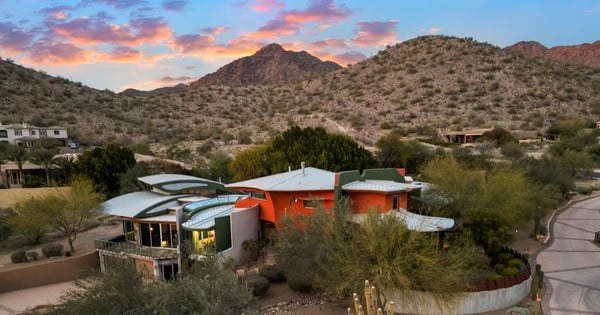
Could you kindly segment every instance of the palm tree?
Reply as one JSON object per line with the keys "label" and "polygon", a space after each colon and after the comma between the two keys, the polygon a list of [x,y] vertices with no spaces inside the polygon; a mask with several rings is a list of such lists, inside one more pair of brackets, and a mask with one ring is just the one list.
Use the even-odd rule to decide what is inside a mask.
{"label": "palm tree", "polygon": [[24,181],[23,170],[23,165],[28,159],[29,155],[29,151],[23,145],[9,144],[8,147],[8,159],[13,161],[17,163],[19,174],[19,184],[23,185]]}
{"label": "palm tree", "polygon": [[31,159],[30,160],[34,163],[43,166],[45,171],[46,179],[47,186],[50,187],[50,174],[49,170],[54,163],[54,157],[56,152],[57,151],[49,148],[40,147],[30,152]]}
{"label": "palm tree", "polygon": [[75,162],[74,158],[70,157],[57,157],[54,161],[54,168],[52,171],[54,179],[58,181],[59,185],[66,185],[72,176],[75,172]]}

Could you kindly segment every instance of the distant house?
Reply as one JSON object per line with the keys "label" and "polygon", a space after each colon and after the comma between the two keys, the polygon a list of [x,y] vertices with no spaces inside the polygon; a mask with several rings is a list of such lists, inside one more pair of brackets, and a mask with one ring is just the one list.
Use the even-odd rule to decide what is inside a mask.
{"label": "distant house", "polygon": [[66,146],[68,141],[68,136],[67,129],[63,127],[59,127],[55,126],[51,127],[42,127],[32,126],[25,123],[21,124],[14,124],[4,125],[0,123],[0,143],[6,143],[26,146],[27,147],[33,147],[35,142],[44,139],[53,139],[58,141],[61,146]]}
{"label": "distant house", "polygon": [[443,141],[462,144],[475,142],[478,139],[483,136],[484,133],[492,130],[492,128],[483,128],[481,129],[472,129],[457,131],[450,131],[440,132],[440,137],[441,135]]}
{"label": "distant house", "polygon": [[109,200],[103,204],[104,213],[119,218],[123,226],[123,235],[112,239],[96,240],[96,248],[99,252],[102,271],[107,269],[115,257],[132,259],[140,269],[145,268],[158,279],[169,279],[180,270],[180,250],[181,240],[186,239],[199,251],[213,250],[238,263],[242,262],[242,243],[247,240],[269,239],[283,216],[297,214],[310,214],[320,205],[330,210],[346,196],[352,202],[352,221],[360,223],[368,212],[373,210],[385,215],[393,215],[404,221],[409,229],[425,232],[436,232],[451,229],[455,225],[452,219],[418,215],[407,211],[408,193],[423,187],[417,183],[405,183],[404,169],[371,169],[360,172],[355,170],[336,173],[302,165],[300,169],[225,185],[205,179],[185,175],[165,174],[142,177],[137,180],[147,186],[148,190],[126,194]]}

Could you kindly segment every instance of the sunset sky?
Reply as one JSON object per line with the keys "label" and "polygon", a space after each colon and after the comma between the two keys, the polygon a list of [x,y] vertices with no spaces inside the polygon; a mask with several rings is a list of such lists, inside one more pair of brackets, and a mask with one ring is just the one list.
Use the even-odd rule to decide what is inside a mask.
{"label": "sunset sky", "polygon": [[334,61],[344,66],[361,60],[392,44],[426,34],[439,34],[463,37],[469,37],[503,47],[522,40],[537,40],[548,47],[592,42],[600,39],[600,0],[533,0],[529,1],[439,0],[435,1],[329,0],[237,0],[231,1],[187,0],[83,0],[69,1],[47,0],[0,0],[0,56],[4,59],[10,58],[16,63],[81,82],[91,87],[119,92],[127,88],[148,89],[190,82],[237,58],[249,55],[268,43],[277,42],[289,50],[305,50],[322,59]]}

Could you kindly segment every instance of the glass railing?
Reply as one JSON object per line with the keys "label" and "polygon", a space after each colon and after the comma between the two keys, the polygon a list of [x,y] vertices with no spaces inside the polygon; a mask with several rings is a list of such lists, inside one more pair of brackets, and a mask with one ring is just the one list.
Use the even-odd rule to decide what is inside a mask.
{"label": "glass railing", "polygon": [[235,202],[248,196],[246,195],[223,195],[216,197],[212,198],[193,202],[184,205],[184,210],[188,211],[193,214],[201,210],[219,205],[235,203]]}

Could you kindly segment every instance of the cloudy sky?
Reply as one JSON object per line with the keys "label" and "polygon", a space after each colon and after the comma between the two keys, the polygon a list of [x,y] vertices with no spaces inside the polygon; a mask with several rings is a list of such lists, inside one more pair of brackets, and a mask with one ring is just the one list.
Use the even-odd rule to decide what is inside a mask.
{"label": "cloudy sky", "polygon": [[79,0],[69,1],[47,0],[0,0],[0,57],[9,58],[20,64],[77,81],[98,89],[110,89],[117,92],[130,87],[145,90],[194,80],[237,58],[251,54],[268,43],[277,42],[289,50],[304,50],[323,59],[334,61],[345,66],[370,56],[391,44],[426,34],[438,34],[469,37],[503,47],[522,40],[536,40],[547,46],[569,45],[600,40],[600,0],[499,0],[495,1],[475,0],[367,0],[232,0]]}

